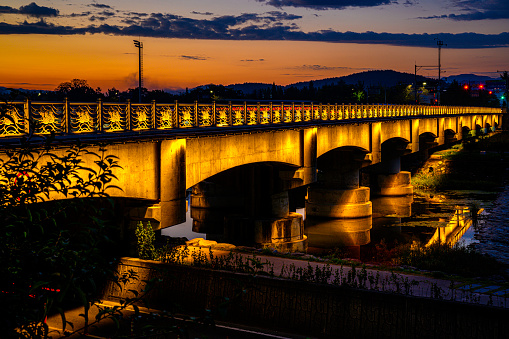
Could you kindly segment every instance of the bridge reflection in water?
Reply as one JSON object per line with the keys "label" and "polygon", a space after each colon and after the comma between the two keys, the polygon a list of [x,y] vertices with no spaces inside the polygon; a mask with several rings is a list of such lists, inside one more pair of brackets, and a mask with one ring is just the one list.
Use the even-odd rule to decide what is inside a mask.
{"label": "bridge reflection in water", "polygon": [[[373,216],[353,219],[334,219],[305,216],[305,208],[297,209],[296,212],[302,214],[305,219],[305,232],[308,237],[308,248],[311,253],[320,254],[328,253],[338,248],[342,254],[350,258],[365,259],[364,251],[369,247],[374,247],[382,241],[402,244],[416,242],[428,246],[435,243],[448,244],[452,246],[458,243],[467,232],[471,233],[471,226],[476,223],[476,215],[483,210],[477,211],[465,206],[451,206],[446,203],[442,204],[435,202],[423,201],[422,197],[414,201],[414,196],[402,196],[398,197],[373,197]],[[189,239],[200,238],[221,242],[225,241],[222,223],[217,223],[213,219],[203,220],[191,218],[196,214],[188,210],[187,219],[185,223],[162,230],[162,235],[176,237],[185,237]],[[412,206],[416,207],[416,212],[412,214]],[[423,214],[428,216],[424,221]],[[464,241],[468,244],[472,239]]]}

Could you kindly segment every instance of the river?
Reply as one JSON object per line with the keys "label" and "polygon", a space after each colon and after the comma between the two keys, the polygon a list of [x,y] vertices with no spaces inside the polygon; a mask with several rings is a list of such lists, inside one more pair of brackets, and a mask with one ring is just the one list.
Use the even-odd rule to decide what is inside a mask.
{"label": "river", "polygon": [[[413,196],[401,197],[373,197],[373,217],[350,220],[340,220],[305,218],[305,209],[298,209],[297,213],[303,214],[305,219],[305,232],[308,237],[309,253],[324,254],[336,251],[344,252],[344,256],[360,259],[364,261],[377,260],[384,250],[389,249],[396,244],[416,243],[425,244],[436,240],[468,246],[473,246],[482,253],[488,254],[509,265],[509,184],[501,192],[470,191],[454,191],[435,193],[415,192]],[[189,239],[202,238],[221,241],[221,234],[209,234],[193,232],[193,221],[188,210],[187,222],[162,230],[164,236],[183,237]],[[472,222],[472,212],[475,216],[480,209],[476,222]]]}

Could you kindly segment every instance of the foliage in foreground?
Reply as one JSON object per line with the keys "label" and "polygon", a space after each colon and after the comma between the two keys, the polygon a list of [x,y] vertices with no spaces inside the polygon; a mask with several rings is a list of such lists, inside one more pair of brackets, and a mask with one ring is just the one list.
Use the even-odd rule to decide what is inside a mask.
{"label": "foliage in foreground", "polygon": [[[83,305],[85,317],[100,287],[99,282],[115,278],[115,267],[111,254],[104,249],[114,248],[111,238],[113,228],[107,221],[112,217],[112,201],[108,199],[106,190],[115,187],[111,182],[116,178],[113,171],[119,167],[117,158],[106,154],[106,150],[100,146],[98,153],[89,152],[81,145],[70,146],[65,152],[52,152],[49,143],[43,148],[36,150],[26,144],[22,148],[3,152],[0,156],[0,220],[1,224],[0,261],[0,298],[4,308],[0,317],[0,324],[3,338],[44,338],[48,336],[48,328],[44,321],[49,314],[60,313],[64,324],[70,325],[65,318],[65,308],[74,305]],[[91,166],[85,166],[84,156],[93,159]],[[57,195],[63,200],[47,201]]]}

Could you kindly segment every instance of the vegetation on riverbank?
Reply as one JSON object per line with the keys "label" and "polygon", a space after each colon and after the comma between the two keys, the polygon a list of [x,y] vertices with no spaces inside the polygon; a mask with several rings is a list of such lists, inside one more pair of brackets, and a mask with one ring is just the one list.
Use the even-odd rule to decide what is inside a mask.
{"label": "vegetation on riverbank", "polygon": [[509,147],[509,132],[504,131],[488,136],[482,136],[476,139],[467,139],[463,142],[447,150],[436,152],[433,156],[441,159],[440,163],[445,169],[440,172],[431,166],[426,166],[412,177],[412,184],[414,188],[434,191],[451,190],[497,190],[504,182],[505,176],[501,174],[505,172],[509,162],[509,154],[504,153]]}
{"label": "vegetation on riverbank", "polygon": [[501,269],[501,264],[491,257],[480,253],[471,247],[458,245],[454,246],[436,243],[429,246],[404,246],[399,249],[396,261],[399,265],[403,265],[417,268],[423,270],[459,275],[465,277],[481,277],[490,276],[497,272]]}
{"label": "vegetation on riverbank", "polygon": [[[460,144],[456,145],[449,149],[435,153],[435,168],[425,165],[412,179],[412,184],[415,188],[434,192],[449,190],[482,190],[487,191],[498,190],[505,183],[507,170],[509,162],[509,154],[505,153],[509,147],[509,132],[503,131],[487,136],[466,139]],[[472,247],[459,245],[451,246],[444,244],[434,244],[430,246],[400,246],[393,250],[393,257],[395,262],[400,265],[415,267],[421,270],[425,270],[459,275],[465,277],[486,277],[503,272],[503,265],[493,258],[487,255],[481,254]]]}

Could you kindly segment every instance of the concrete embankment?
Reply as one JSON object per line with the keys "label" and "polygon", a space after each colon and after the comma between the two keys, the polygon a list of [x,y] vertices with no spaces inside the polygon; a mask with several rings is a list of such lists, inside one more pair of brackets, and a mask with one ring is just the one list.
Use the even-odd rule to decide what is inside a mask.
{"label": "concrete embankment", "polygon": [[[127,290],[143,291],[147,280],[159,277],[160,283],[147,294],[145,299],[152,308],[199,316],[209,309],[218,320],[247,325],[280,330],[305,335],[323,337],[364,338],[506,338],[509,331],[509,309],[500,307],[492,307],[469,303],[446,301],[447,294],[443,294],[444,299],[421,298],[417,292],[413,296],[326,284],[319,284],[259,275],[245,274],[128,258],[123,258],[119,268],[120,272],[135,271],[139,280],[130,282],[122,291],[114,283],[105,287],[104,298],[111,301],[118,301],[126,297],[133,297]],[[309,264],[301,260],[303,266]],[[312,265],[324,265],[319,262]],[[434,286],[440,286],[434,281]]]}

